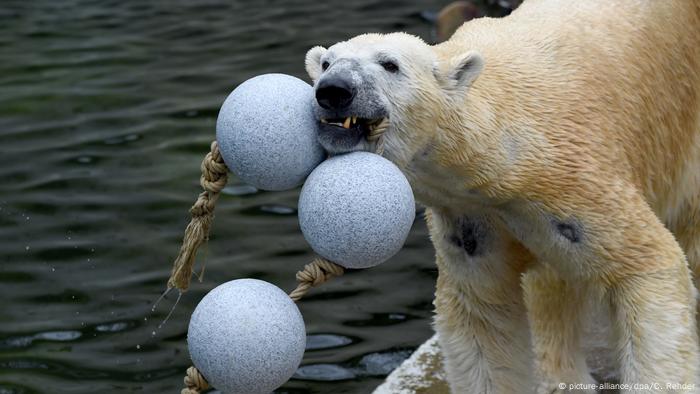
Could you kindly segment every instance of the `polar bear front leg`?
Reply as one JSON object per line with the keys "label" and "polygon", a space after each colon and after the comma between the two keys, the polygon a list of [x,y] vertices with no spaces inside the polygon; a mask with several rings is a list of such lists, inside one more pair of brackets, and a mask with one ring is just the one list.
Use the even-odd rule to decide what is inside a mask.
{"label": "polar bear front leg", "polygon": [[591,295],[586,286],[581,283],[571,283],[561,278],[545,264],[540,264],[527,272],[523,278],[524,296],[530,322],[536,369],[538,379],[537,394],[570,393],[584,394],[596,393],[596,382],[590,374],[586,363],[584,350],[581,344],[585,324],[590,312]]}
{"label": "polar bear front leg", "polygon": [[653,272],[630,276],[615,284],[609,291],[613,309],[613,328],[616,338],[621,377],[622,382],[633,386],[628,390],[620,390],[624,393],[700,393],[700,382],[698,378],[698,368],[699,364],[695,315],[695,289],[691,282],[687,268],[679,263],[677,266]]}
{"label": "polar bear front leg", "polygon": [[435,326],[445,361],[448,382],[453,393],[505,394],[512,393],[531,393],[533,389],[533,369],[527,317],[521,291],[521,274],[532,261],[530,253],[509,235],[500,223],[493,217],[481,214],[451,215],[433,210],[427,214],[433,242],[436,248],[439,272],[435,302],[436,310]]}
{"label": "polar bear front leg", "polygon": [[592,294],[601,294],[599,299],[608,301],[612,315],[612,327],[620,373],[620,381],[624,386],[623,393],[699,392],[698,372],[700,365],[696,327],[696,293],[683,251],[671,233],[661,222],[641,195],[630,184],[620,181],[598,185],[582,185],[573,193],[562,190],[544,206],[554,206],[568,218],[541,215],[545,220],[530,219],[536,230],[531,238],[527,239],[528,234],[522,233],[525,244],[539,256],[544,256],[558,275],[576,283],[586,282]]}
{"label": "polar bear front leg", "polygon": [[586,220],[594,226],[590,234],[591,246],[605,253],[598,254],[600,265],[593,267],[602,284],[607,282],[607,293],[612,313],[613,329],[618,355],[621,383],[631,386],[622,393],[662,393],[674,392],[695,393],[700,392],[698,374],[700,363],[696,325],[696,292],[684,253],[671,232],[665,227],[640,195],[629,193],[624,197],[600,206],[612,208],[608,210],[605,226],[598,226],[591,217]]}

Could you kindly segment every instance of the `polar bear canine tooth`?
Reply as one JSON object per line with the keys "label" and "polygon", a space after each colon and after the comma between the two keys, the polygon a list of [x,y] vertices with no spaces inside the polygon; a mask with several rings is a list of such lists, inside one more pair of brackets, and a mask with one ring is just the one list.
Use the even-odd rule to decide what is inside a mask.
{"label": "polar bear canine tooth", "polygon": [[361,129],[368,130],[374,130],[382,125],[382,123],[386,118],[362,118],[357,115],[353,115],[342,118],[319,118],[320,123],[344,128],[345,129],[349,129],[353,126],[357,126]]}

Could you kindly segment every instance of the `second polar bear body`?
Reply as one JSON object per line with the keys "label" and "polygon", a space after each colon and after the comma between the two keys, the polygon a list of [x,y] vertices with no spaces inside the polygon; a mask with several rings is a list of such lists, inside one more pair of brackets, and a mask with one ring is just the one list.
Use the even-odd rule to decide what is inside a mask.
{"label": "second polar bear body", "polygon": [[[427,216],[439,266],[435,321],[452,390],[456,393],[563,393],[560,384],[593,384],[580,347],[580,338],[591,304],[605,304],[609,309],[622,384],[654,383],[652,391],[673,391],[674,384],[698,385],[699,360],[696,327],[696,292],[691,275],[700,263],[700,6],[688,0],[649,1],[637,0],[571,2],[560,0],[530,0],[505,19],[478,19],[465,24],[446,42],[432,47],[407,34],[363,35],[325,50],[317,46],[306,57],[307,69],[318,91],[340,81],[351,92],[342,108],[327,100],[317,110],[318,117],[385,117],[390,123],[384,137],[385,156],[396,163],[408,177],[418,200],[428,207]],[[373,148],[358,128],[355,134],[328,126],[319,139],[330,152]]]}

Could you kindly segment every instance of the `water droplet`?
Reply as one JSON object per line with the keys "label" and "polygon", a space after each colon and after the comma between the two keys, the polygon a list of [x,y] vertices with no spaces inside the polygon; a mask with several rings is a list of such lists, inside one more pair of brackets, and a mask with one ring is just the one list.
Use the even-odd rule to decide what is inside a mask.
{"label": "water droplet", "polygon": [[[159,329],[164,325],[165,325],[173,313],[179,302],[182,296],[182,292],[178,290],[178,296],[175,302],[171,308],[169,312],[163,321],[158,325],[157,329]],[[170,290],[169,288],[168,291]]]}

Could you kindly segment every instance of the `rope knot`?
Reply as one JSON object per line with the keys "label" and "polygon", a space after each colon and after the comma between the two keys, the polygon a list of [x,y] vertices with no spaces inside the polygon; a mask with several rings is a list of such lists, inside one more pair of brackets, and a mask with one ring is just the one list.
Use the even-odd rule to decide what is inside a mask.
{"label": "rope knot", "polygon": [[[168,283],[168,288],[176,288],[183,292],[188,289],[192,275],[194,260],[198,249],[202,243],[208,240],[209,232],[213,219],[213,213],[216,202],[227,181],[228,171],[218,148],[217,142],[213,141],[209,152],[204,159],[200,167],[202,172],[200,183],[204,191],[200,193],[196,202],[190,209],[191,220],[186,229],[182,245],[173,267]],[[310,289],[344,273],[344,268],[323,258],[316,258],[295,275],[299,285],[288,295],[295,302],[302,298]],[[181,390],[181,394],[199,394],[211,387],[203,376],[195,367],[189,367],[184,378],[185,388]],[[376,134],[371,141],[377,141],[377,150],[380,155],[383,148],[381,135],[387,127],[386,121],[375,128]]]}
{"label": "rope knot", "polygon": [[218,145],[215,140],[210,147],[210,151],[204,159],[200,167],[202,172],[200,183],[204,191],[200,193],[197,200],[190,209],[191,220],[186,229],[181,248],[173,264],[173,268],[168,283],[168,288],[175,288],[185,292],[189,286],[193,270],[194,260],[199,247],[208,240],[209,232],[213,219],[214,208],[220,192],[225,186],[228,176],[228,170],[219,151]]}
{"label": "rope knot", "polygon": [[380,123],[375,125],[371,127],[369,133],[366,138],[370,142],[375,142],[375,153],[381,156],[384,152],[384,134],[389,126],[389,122],[387,118],[384,118]]}
{"label": "rope knot", "polygon": [[298,285],[289,295],[292,300],[296,302],[304,296],[311,288],[319,285],[335,277],[340,276],[344,273],[344,268],[323,258],[316,258],[310,263],[305,265],[303,270],[297,272],[296,277]]}
{"label": "rope knot", "polygon": [[204,190],[213,193],[219,193],[225,186],[227,180],[228,170],[219,151],[217,142],[215,140],[211,145],[211,151],[207,154],[202,162],[200,167],[202,174],[200,178],[200,184]]}
{"label": "rope knot", "polygon": [[199,394],[206,390],[210,387],[208,383],[201,373],[194,367],[189,367],[186,372],[186,375],[184,379],[185,388],[181,390],[181,394]]}

